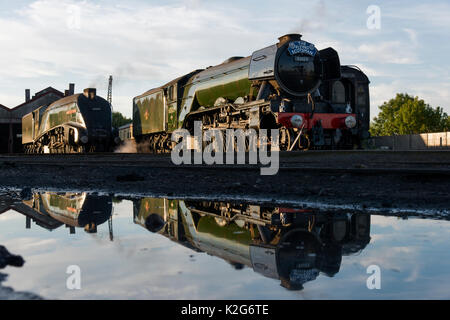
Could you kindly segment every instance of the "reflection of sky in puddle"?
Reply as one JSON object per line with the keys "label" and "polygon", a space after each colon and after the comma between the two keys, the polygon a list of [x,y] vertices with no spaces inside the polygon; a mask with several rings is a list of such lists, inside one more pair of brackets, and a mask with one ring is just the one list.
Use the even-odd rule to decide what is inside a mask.
{"label": "reflection of sky in puddle", "polygon": [[[10,252],[22,255],[26,261],[23,268],[7,268],[3,271],[10,275],[4,284],[20,291],[30,291],[48,298],[65,299],[220,299],[375,299],[410,298],[419,299],[450,298],[450,251],[448,245],[450,238],[450,222],[416,219],[402,220],[394,217],[370,216],[370,242],[355,254],[342,253],[339,270],[331,278],[322,273],[313,280],[306,282],[303,290],[288,290],[280,285],[280,280],[270,278],[252,270],[250,261],[257,258],[248,256],[249,266],[237,271],[225,258],[237,250],[248,249],[229,240],[218,243],[215,239],[193,237],[191,244],[210,253],[197,252],[161,234],[173,227],[168,222],[168,209],[172,204],[167,201],[150,204],[161,209],[161,217],[166,212],[164,227],[153,233],[145,229],[146,213],[149,209],[149,204],[143,200],[135,202],[124,200],[120,203],[114,203],[113,227],[114,241],[110,241],[108,223],[103,221],[97,228],[97,233],[86,233],[82,225],[76,228],[75,234],[70,234],[70,229],[63,225],[50,232],[32,222],[30,229],[26,229],[26,217],[12,209],[0,215],[0,243],[6,246]],[[81,266],[82,290],[66,290],[66,268],[70,265]],[[366,286],[367,277],[366,268],[373,264],[379,265],[382,273],[381,290],[369,290]],[[245,238],[247,230],[234,226],[230,233],[235,237]],[[315,224],[319,226],[319,216],[315,216]],[[201,221],[192,222],[199,229]],[[321,230],[327,229],[327,224],[322,224]],[[222,224],[221,220],[215,219],[216,224]],[[244,222],[235,222],[242,227]],[[223,248],[217,247],[226,242]],[[220,228],[215,232],[222,232]]]}

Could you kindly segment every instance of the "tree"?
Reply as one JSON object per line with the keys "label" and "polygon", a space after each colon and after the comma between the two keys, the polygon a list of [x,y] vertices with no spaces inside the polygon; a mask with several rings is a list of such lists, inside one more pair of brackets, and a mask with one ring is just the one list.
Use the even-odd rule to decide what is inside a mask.
{"label": "tree", "polygon": [[127,118],[123,116],[120,112],[113,112],[112,115],[112,127],[117,129],[122,126],[132,122],[132,119]]}
{"label": "tree", "polygon": [[441,107],[434,108],[417,97],[413,97],[406,94],[397,94],[395,98],[383,103],[380,107],[381,112],[374,119],[370,127],[370,132],[372,136],[400,135],[448,131],[450,128],[450,117],[445,113]]}

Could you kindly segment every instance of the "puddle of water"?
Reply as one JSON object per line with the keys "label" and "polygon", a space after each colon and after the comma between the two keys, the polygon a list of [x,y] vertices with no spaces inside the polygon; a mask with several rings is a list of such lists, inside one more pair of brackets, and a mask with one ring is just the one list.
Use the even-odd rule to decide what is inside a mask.
{"label": "puddle of water", "polygon": [[[25,201],[14,201],[4,198],[0,199],[0,241],[12,252],[23,256],[27,263],[21,269],[8,268],[3,271],[10,275],[3,285],[12,287],[18,291],[30,291],[47,298],[66,299],[404,299],[448,299],[450,280],[450,225],[449,221],[414,218],[408,220],[351,211],[323,211],[279,205],[180,200],[160,198],[119,199],[108,196],[74,193],[40,192]],[[79,266],[81,289],[69,290],[66,282],[73,280],[73,274],[67,272],[70,266]],[[371,264],[380,267],[380,289],[368,289],[367,281],[373,284],[375,275],[366,272]]]}

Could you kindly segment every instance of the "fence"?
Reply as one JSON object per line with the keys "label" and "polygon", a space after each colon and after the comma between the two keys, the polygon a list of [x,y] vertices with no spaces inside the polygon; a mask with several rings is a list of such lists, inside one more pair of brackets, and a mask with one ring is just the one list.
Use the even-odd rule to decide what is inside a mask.
{"label": "fence", "polygon": [[372,137],[370,143],[371,147],[380,149],[403,150],[416,150],[437,149],[435,150],[444,149],[450,149],[450,132],[441,132],[439,133],[426,133],[422,134],[402,135]]}

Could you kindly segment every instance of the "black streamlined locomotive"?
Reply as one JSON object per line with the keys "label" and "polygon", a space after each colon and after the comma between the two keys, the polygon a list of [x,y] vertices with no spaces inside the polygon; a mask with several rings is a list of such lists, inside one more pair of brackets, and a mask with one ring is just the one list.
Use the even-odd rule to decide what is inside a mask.
{"label": "black streamlined locomotive", "polygon": [[24,116],[22,120],[22,143],[24,147],[25,153],[78,153],[87,152],[110,151],[119,138],[114,135],[112,128],[112,118],[111,107],[108,101],[96,95],[96,89],[89,88],[84,90],[84,94],[77,94],[65,97],[55,102],[48,106],[43,106]]}

